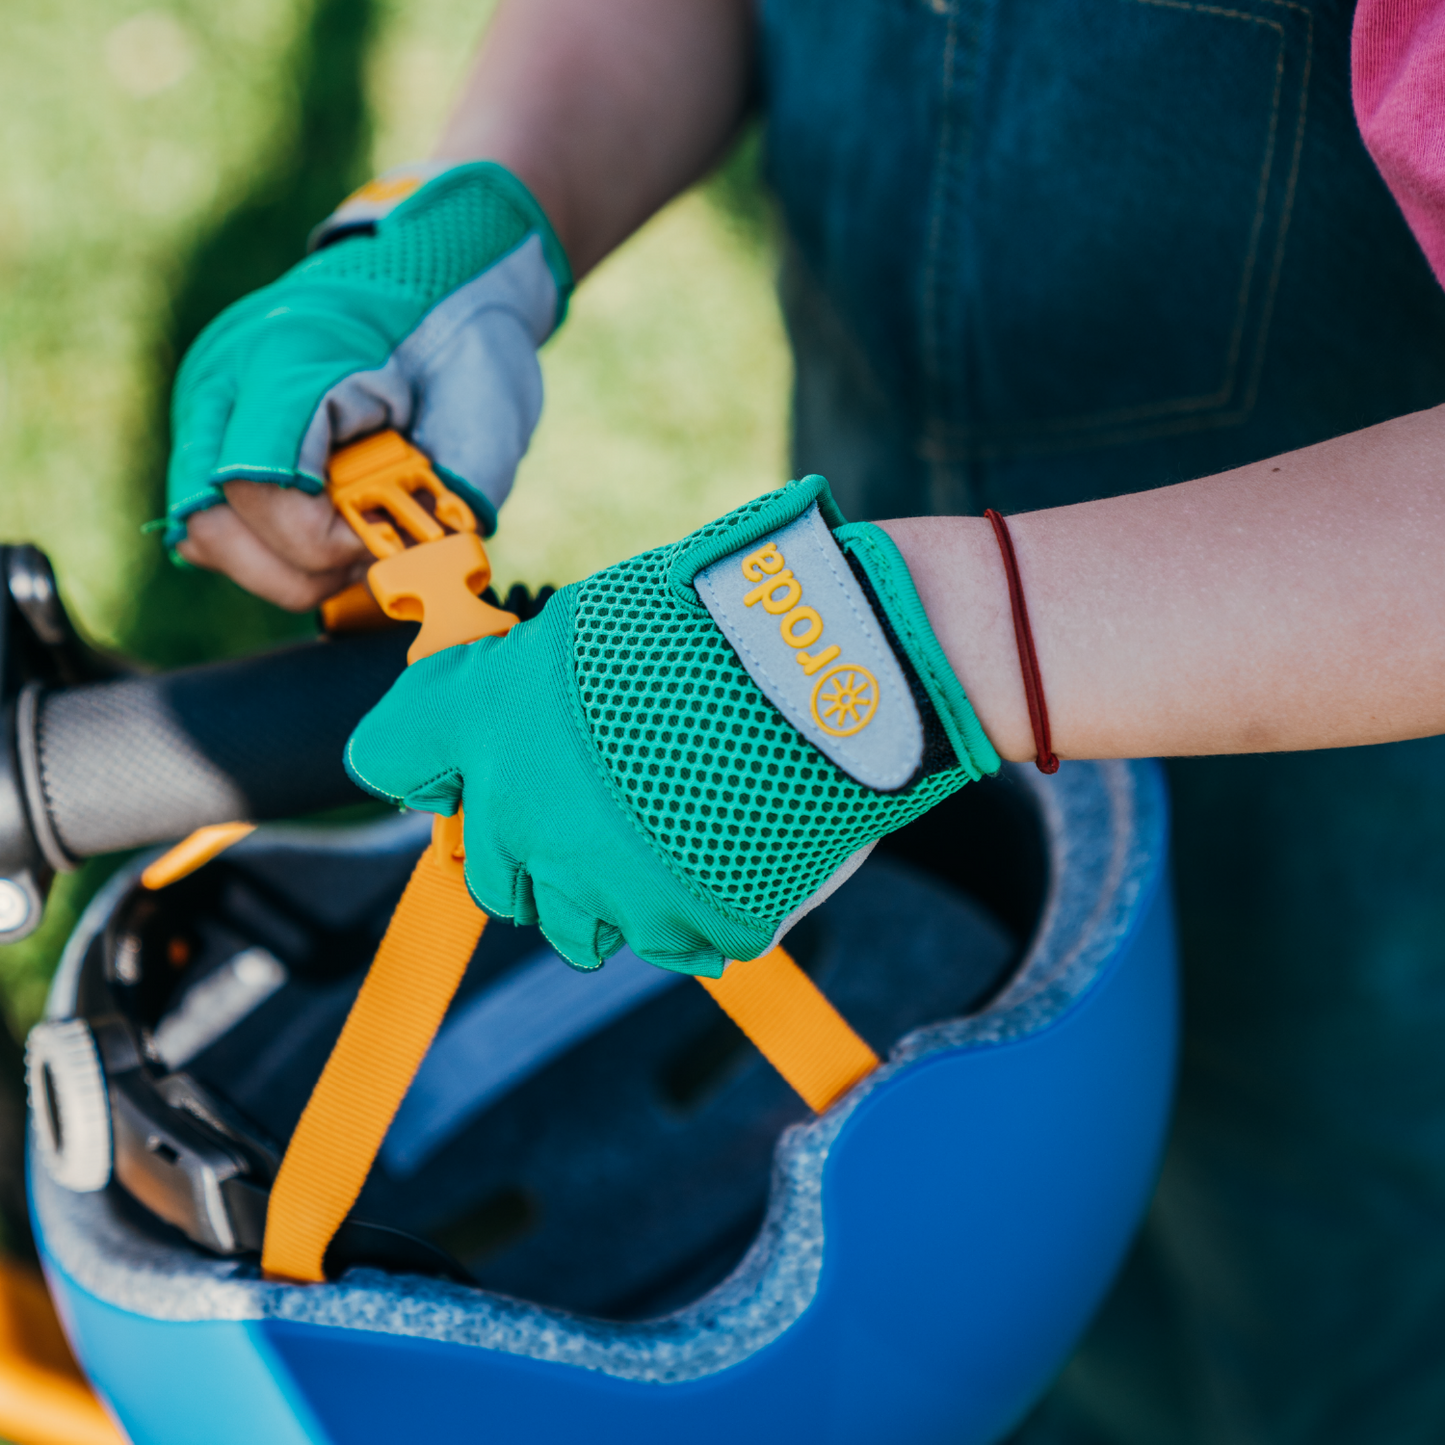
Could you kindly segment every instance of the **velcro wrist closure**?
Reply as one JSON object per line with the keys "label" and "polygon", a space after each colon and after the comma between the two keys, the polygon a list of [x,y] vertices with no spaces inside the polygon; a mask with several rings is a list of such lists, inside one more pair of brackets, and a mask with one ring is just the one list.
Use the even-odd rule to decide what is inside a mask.
{"label": "velcro wrist closure", "polygon": [[924,727],[907,676],[865,594],[815,501],[797,519],[700,570],[693,579],[697,594],[751,677],[785,719],[841,771],[868,787],[887,793],[904,787],[918,774],[925,749]]}
{"label": "velcro wrist closure", "polygon": [[849,523],[833,531],[833,540],[861,566],[899,642],[929,698],[961,764],[975,778],[997,772],[1002,762],[979,720],[930,623],[906,563],[891,535],[872,523]]}

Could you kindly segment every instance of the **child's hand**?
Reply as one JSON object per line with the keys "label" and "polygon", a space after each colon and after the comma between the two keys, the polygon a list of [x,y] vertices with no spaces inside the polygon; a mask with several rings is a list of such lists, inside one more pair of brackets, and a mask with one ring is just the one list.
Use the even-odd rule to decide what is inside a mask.
{"label": "child's hand", "polygon": [[184,359],[173,397],[173,446],[168,479],[168,543],[188,561],[226,573],[247,588],[286,607],[303,611],[362,575],[365,551],[322,495],[329,454],[344,443],[386,428],[397,428],[428,454],[441,477],[472,506],[485,532],[491,531],[540,413],[543,389],[535,350],[562,318],[571,283],[567,262],[544,214],[520,182],[498,165],[479,163],[394,173],[356,193],[320,230],[321,248],[273,284],[231,306],[208,326]]}
{"label": "child's hand", "polygon": [[449,648],[410,667],[355,732],[346,752],[351,776],[376,795],[446,815],[465,807],[466,878],[475,899],[492,914],[539,925],[560,953],[578,967],[592,968],[627,942],[653,964],[717,977],[727,959],[759,957],[796,920],[849,874],[874,843],[999,762],[931,630],[903,560],[885,533],[872,525],[844,526],[821,478],[813,477],[751,503],[676,544],[632,559],[554,594],[540,615],[502,637]]}
{"label": "child's hand", "polygon": [[327,498],[268,483],[235,480],[224,485],[224,505],[216,505],[189,517],[186,534],[175,546],[180,556],[198,566],[223,573],[251,592],[291,611],[307,611],[363,577],[374,558]]}

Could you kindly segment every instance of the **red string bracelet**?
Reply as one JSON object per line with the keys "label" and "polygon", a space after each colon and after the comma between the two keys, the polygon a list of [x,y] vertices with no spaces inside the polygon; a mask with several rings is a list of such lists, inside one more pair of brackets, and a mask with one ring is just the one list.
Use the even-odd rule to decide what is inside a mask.
{"label": "red string bracelet", "polygon": [[1036,767],[1045,774],[1057,773],[1060,761],[1052,751],[1050,728],[1040,672],[1014,549],[1005,518],[991,507],[984,514],[992,524],[1003,557],[1028,708],[1036,749]]}

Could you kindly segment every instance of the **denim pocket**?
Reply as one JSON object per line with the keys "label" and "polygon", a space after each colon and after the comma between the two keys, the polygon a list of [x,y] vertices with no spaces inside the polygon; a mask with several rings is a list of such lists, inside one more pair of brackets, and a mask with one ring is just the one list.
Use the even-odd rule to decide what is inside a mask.
{"label": "denim pocket", "polygon": [[1314,27],[1309,9],[1290,0],[1246,0],[1223,6],[1176,0],[1006,0],[981,7],[980,62],[967,87],[947,97],[935,155],[920,308],[920,345],[929,448],[938,459],[1108,444],[1244,421],[1254,402],[1281,273],[1304,134]]}

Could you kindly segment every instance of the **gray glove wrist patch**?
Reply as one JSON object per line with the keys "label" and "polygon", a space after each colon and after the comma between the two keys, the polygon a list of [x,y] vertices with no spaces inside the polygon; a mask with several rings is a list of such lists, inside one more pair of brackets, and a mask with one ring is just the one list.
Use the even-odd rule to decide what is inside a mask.
{"label": "gray glove wrist patch", "polygon": [[801,516],[766,539],[731,554],[701,570],[693,581],[699,597],[755,682],[791,726],[841,770],[865,786],[885,793],[904,787],[918,771],[924,753],[924,729],[910,685],[874,611],[815,504]]}

